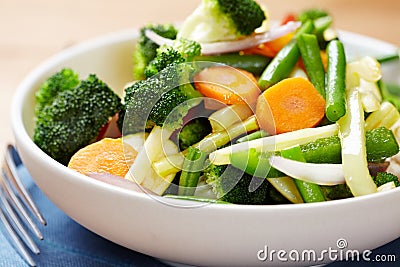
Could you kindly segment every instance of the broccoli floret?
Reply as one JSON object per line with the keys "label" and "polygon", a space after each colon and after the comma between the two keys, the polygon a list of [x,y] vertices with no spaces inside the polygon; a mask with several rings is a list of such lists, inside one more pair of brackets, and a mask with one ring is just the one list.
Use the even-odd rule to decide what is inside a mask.
{"label": "broccoli floret", "polygon": [[201,47],[197,42],[181,39],[175,41],[172,46],[162,46],[157,51],[157,56],[149,64],[146,69],[146,79],[137,82],[127,88],[124,100],[125,104],[124,109],[120,112],[118,124],[121,131],[125,134],[133,133],[151,129],[154,125],[163,126],[168,118],[167,123],[171,131],[175,130],[181,127],[183,122],[182,119],[187,113],[190,108],[196,104],[195,102],[186,100],[202,96],[199,92],[194,89],[190,82],[190,78],[195,69],[193,63],[184,63],[190,60],[195,56],[200,54]]}
{"label": "broccoli floret", "polygon": [[169,65],[175,63],[179,64],[185,62],[185,60],[182,56],[178,51],[171,47],[168,47],[167,49],[161,52],[157,53],[157,56],[149,63],[145,69],[144,74],[146,78],[150,77],[156,74]]}
{"label": "broccoli floret", "polygon": [[177,30],[173,25],[169,24],[150,24],[140,29],[140,36],[135,50],[133,54],[134,65],[133,70],[134,77],[137,81],[145,78],[144,71],[149,62],[153,60],[156,56],[159,46],[151,40],[145,36],[145,30],[151,30],[163,37],[170,39],[175,39],[177,34]]}
{"label": "broccoli floret", "polygon": [[345,184],[337,184],[339,185],[327,186],[320,186],[321,189],[324,195],[327,200],[334,200],[348,198],[353,197],[349,187]]}
{"label": "broccoli floret", "polygon": [[77,87],[61,92],[56,96],[51,104],[43,108],[36,117],[36,126],[33,138],[34,142],[47,154],[62,164],[67,165],[71,157],[76,151],[92,142],[98,136],[100,128],[108,122],[109,118],[116,114],[122,108],[121,99],[107,85],[92,74],[85,80],[81,82]]}
{"label": "broccoli floret", "polygon": [[186,149],[190,146],[196,143],[197,143],[210,133],[212,129],[208,119],[206,118],[197,118],[191,121],[183,127],[178,136],[179,140],[179,145],[181,150],[185,150]]}
{"label": "broccoli floret", "polygon": [[261,7],[254,0],[203,0],[199,7],[185,20],[178,33],[178,38],[185,38],[197,41],[201,43],[208,43],[220,41],[234,40],[242,36],[246,36],[252,34],[256,29],[260,27],[266,18],[265,13]]}
{"label": "broccoli floret", "polygon": [[185,39],[179,39],[174,41],[172,45],[164,45],[157,49],[157,54],[155,58],[148,64],[144,72],[146,78],[150,77],[156,74],[167,66],[172,63],[177,64],[185,62],[190,62],[196,56],[201,55],[201,48],[200,44],[194,41],[189,40]]}
{"label": "broccoli floret", "polygon": [[400,183],[398,177],[390,173],[386,172],[378,172],[374,179],[373,179],[375,183],[378,187],[383,185],[389,182],[394,182],[394,183],[396,187],[400,186]]}
{"label": "broccoli floret", "polygon": [[127,88],[124,100],[125,104],[124,112],[120,112],[119,125],[123,125],[122,133],[125,134],[140,132],[151,129],[154,125],[165,126],[172,131],[181,127],[183,123],[183,118],[187,113],[190,108],[196,104],[192,101],[187,101],[193,98],[200,96],[189,82],[190,73],[193,69],[186,64],[170,64],[159,73],[145,80],[139,81]]}
{"label": "broccoli floret", "polygon": [[223,165],[219,166],[211,164],[204,170],[205,181],[212,186],[214,192],[220,200],[236,204],[250,204],[252,205],[265,204],[269,202],[268,182],[266,179],[253,177],[250,175],[230,165]]}
{"label": "broccoli floret", "polygon": [[51,104],[58,93],[71,89],[75,87],[80,83],[78,74],[71,69],[65,68],[49,77],[42,85],[40,89],[36,92],[35,96],[36,98],[35,115],[38,115],[43,109],[45,107]]}

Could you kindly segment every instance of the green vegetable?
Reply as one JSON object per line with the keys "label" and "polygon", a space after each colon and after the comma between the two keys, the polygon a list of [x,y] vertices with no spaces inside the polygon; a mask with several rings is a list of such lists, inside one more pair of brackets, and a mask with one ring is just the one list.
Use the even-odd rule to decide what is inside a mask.
{"label": "green vegetable", "polygon": [[378,187],[390,182],[394,182],[394,183],[396,187],[400,186],[399,178],[396,176],[390,173],[384,172],[378,172],[376,176],[375,178],[374,176],[374,181],[375,183]]}
{"label": "green vegetable", "polygon": [[206,56],[198,56],[193,60],[198,61],[215,62],[224,64],[230,66],[248,71],[252,73],[257,76],[260,75],[271,60],[271,59],[264,56],[258,55],[242,55],[238,53],[231,53],[229,54],[218,55]]}
{"label": "green vegetable", "polygon": [[179,141],[179,145],[181,150],[185,150],[190,146],[200,141],[207,135],[211,132],[211,126],[207,118],[196,118],[185,125],[179,133],[178,137]]}
{"label": "green vegetable", "polygon": [[309,9],[302,11],[298,16],[298,20],[304,23],[309,20],[315,20],[319,18],[324,17],[329,15],[325,10],[317,9]]}
{"label": "green vegetable", "polygon": [[164,45],[158,48],[155,58],[151,61],[148,64],[144,71],[144,74],[146,78],[150,77],[156,74],[166,67],[170,64],[177,64],[192,61],[194,57],[201,54],[201,47],[199,43],[189,40],[180,38],[182,39],[175,40],[172,45]]}
{"label": "green vegetable", "polygon": [[191,147],[190,146],[187,153],[185,156],[185,160],[182,168],[182,172],[180,176],[178,194],[180,195],[193,196],[197,186],[202,169],[203,171],[204,164],[207,154],[203,152],[198,149]]}
{"label": "green vegetable", "polygon": [[146,30],[151,30],[163,37],[170,39],[175,39],[177,34],[177,30],[173,25],[169,24],[150,24],[140,29],[140,35],[133,54],[134,65],[133,66],[133,75],[135,80],[141,80],[145,78],[144,71],[148,64],[155,58],[157,53],[158,45],[144,35]]}
{"label": "green vegetable", "polygon": [[219,41],[234,40],[242,36],[247,36],[254,32],[255,29],[261,26],[264,20],[266,19],[265,14],[261,7],[254,0],[203,0],[196,10],[188,17],[186,19],[180,29],[178,35],[179,38],[185,38],[197,41],[203,43],[209,43]]}
{"label": "green vegetable", "polygon": [[383,100],[383,101],[387,101],[391,103],[400,111],[400,97],[399,99],[400,91],[400,87],[395,85],[391,85],[384,83],[381,79],[378,83],[378,85],[380,89]]}
{"label": "green vegetable", "polygon": [[253,177],[230,165],[224,165],[218,166],[211,164],[204,170],[204,175],[207,183],[211,185],[214,192],[220,200],[236,204],[251,204],[249,205],[266,204],[268,201],[268,180],[261,178]]}
{"label": "green vegetable", "polygon": [[[314,202],[320,202],[325,201],[325,198],[321,189],[320,186],[312,183],[306,182],[296,179],[293,179],[305,203]],[[290,148],[282,151],[281,152],[282,157],[286,158],[303,162],[307,162],[306,161],[301,150],[299,146],[295,146],[297,147]]]}
{"label": "green vegetable", "polygon": [[285,175],[270,166],[269,160],[270,154],[257,152],[255,148],[250,148],[249,150],[241,151],[233,153],[230,160],[232,165],[237,168],[242,170],[251,175],[262,178],[275,178],[285,176]]}
{"label": "green vegetable", "polygon": [[391,61],[396,61],[400,60],[400,54],[398,53],[390,55],[384,57],[378,58],[377,61],[382,64],[382,63],[393,62]]}
{"label": "green vegetable", "polygon": [[320,186],[321,189],[327,201],[328,200],[332,200],[343,199],[353,197],[353,196],[348,186],[344,183],[345,184],[340,184],[332,186]]}
{"label": "green vegetable", "polygon": [[366,146],[367,158],[368,162],[380,162],[392,156],[396,155],[399,151],[399,146],[394,135],[392,131],[384,127],[380,127],[366,132]]}
{"label": "green vegetable", "polygon": [[267,131],[261,130],[254,132],[250,134],[244,136],[238,139],[237,139],[236,143],[241,143],[257,139],[268,136],[270,135],[266,132]]}
{"label": "green vegetable", "polygon": [[328,45],[327,49],[328,61],[327,77],[326,86],[326,116],[330,121],[334,122],[338,120],[345,115],[346,111],[346,104],[345,100],[346,90],[346,59],[343,45],[340,41],[336,40],[332,40]]}
{"label": "green vegetable", "polygon": [[40,114],[40,113],[46,106],[51,105],[54,100],[59,93],[64,91],[73,89],[75,87],[80,83],[78,74],[71,69],[65,68],[49,77],[42,85],[40,89],[36,92],[35,96],[36,100],[35,113],[36,116]]}
{"label": "green vegetable", "polygon": [[391,103],[385,100],[380,105],[379,109],[369,114],[365,121],[365,129],[368,130],[376,128],[381,127],[391,128],[400,118],[400,114],[398,109]]}
{"label": "green vegetable", "polygon": [[366,151],[366,146],[364,120],[364,111],[362,107],[358,88],[352,86],[347,88],[346,89],[346,115],[341,118],[337,123],[339,126],[339,136],[341,141],[342,151],[342,166],[346,182],[354,196],[360,196],[377,192],[377,188],[372,179],[369,172]]}
{"label": "green vegetable", "polygon": [[318,43],[317,37],[312,34],[302,34],[298,37],[297,41],[304,64],[306,68],[307,73],[310,80],[319,93],[325,98],[325,72],[320,53],[320,49]]}
{"label": "green vegetable", "polygon": [[298,61],[300,57],[300,52],[298,47],[296,38],[300,35],[304,33],[309,33],[313,30],[313,25],[312,21],[306,21],[302,26],[296,34],[294,39],[292,40],[280,50],[263,72],[259,80],[259,85],[261,90],[265,90],[274,84],[289,76]]}
{"label": "green vegetable", "polygon": [[190,101],[192,98],[196,98],[199,94],[192,86],[189,82],[190,73],[194,70],[188,64],[170,64],[158,74],[144,80],[139,81],[125,89],[126,94],[124,100],[125,104],[124,111],[120,113],[119,124],[123,134],[127,134],[139,132],[150,129],[155,125],[162,126],[168,126],[167,128],[172,131],[181,127],[183,123],[183,118],[191,107],[198,104],[198,100]]}
{"label": "green vegetable", "polygon": [[[259,129],[256,119],[253,115],[251,117],[242,122],[238,122],[231,126],[227,129],[223,131],[214,132],[208,135],[199,142],[193,145],[193,147],[199,149],[204,152],[209,153],[215,150],[216,148],[224,146],[232,140],[248,132],[254,131]],[[163,176],[179,172],[183,163],[182,156],[183,155],[179,154],[158,161],[153,164],[153,167],[159,175]]]}
{"label": "green vegetable", "polygon": [[110,117],[114,116],[122,107],[120,98],[103,82],[94,75],[90,75],[87,79],[83,81],[76,87],[58,93],[51,104],[44,107],[38,114],[36,120],[36,126],[34,131],[33,140],[44,152],[62,164],[67,165],[71,157],[76,151],[92,142],[98,135],[101,128],[108,122]]}
{"label": "green vegetable", "polygon": [[[394,136],[392,131],[384,127],[380,127],[372,130],[366,131],[366,140],[367,162],[380,162],[385,159],[395,155],[399,152],[399,146]],[[339,136],[331,136],[333,137],[321,138],[316,140],[300,146],[307,163],[324,163],[339,164],[342,162],[341,157],[341,146]]]}

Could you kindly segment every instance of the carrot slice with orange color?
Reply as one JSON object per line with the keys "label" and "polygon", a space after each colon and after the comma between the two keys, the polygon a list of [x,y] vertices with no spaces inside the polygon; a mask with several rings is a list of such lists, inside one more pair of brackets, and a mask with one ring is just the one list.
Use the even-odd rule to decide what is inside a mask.
{"label": "carrot slice with orange color", "polygon": [[113,139],[111,138],[105,138],[81,149],[74,154],[69,162],[68,167],[87,176],[90,173],[107,173],[113,175],[119,176],[122,178],[125,176],[136,157],[137,153],[130,145],[123,143],[122,138]]}
{"label": "carrot slice with orange color", "polygon": [[194,76],[194,84],[196,89],[205,96],[215,99],[227,105],[236,104],[252,104],[256,103],[257,99],[261,92],[258,86],[257,81],[252,73],[244,70],[226,66],[214,66],[203,69]]}
{"label": "carrot slice with orange color", "polygon": [[325,101],[309,80],[299,77],[285,79],[266,90],[258,99],[256,107],[256,116],[260,127],[273,135],[316,126],[321,121],[324,116],[325,110]]}

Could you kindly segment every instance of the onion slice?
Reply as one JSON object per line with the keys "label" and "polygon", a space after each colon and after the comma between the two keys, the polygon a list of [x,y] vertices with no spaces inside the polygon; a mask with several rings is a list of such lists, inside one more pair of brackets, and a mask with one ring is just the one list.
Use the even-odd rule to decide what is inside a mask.
{"label": "onion slice", "polygon": [[[201,51],[203,55],[208,55],[235,52],[250,48],[264,43],[270,41],[274,40],[291,32],[295,31],[301,26],[301,22],[290,21],[284,25],[278,26],[273,28],[269,31],[253,35],[242,39],[231,41],[225,41],[209,43],[201,43]],[[146,30],[145,33],[146,37],[147,37],[158,45],[172,45],[174,40],[165,38],[150,30]]]}
{"label": "onion slice", "polygon": [[278,156],[271,156],[270,161],[271,166],[280,171],[291,177],[307,182],[314,183],[320,185],[334,185],[341,184],[345,183],[345,179],[342,164],[324,164],[306,163],[288,159]]}

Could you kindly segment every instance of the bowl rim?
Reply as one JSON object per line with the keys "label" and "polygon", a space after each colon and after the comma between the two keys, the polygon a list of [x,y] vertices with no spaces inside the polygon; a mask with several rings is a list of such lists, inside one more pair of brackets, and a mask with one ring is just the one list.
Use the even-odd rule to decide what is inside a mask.
{"label": "bowl rim", "polygon": [[[127,29],[99,36],[82,42],[67,48],[55,54],[34,68],[22,81],[18,86],[13,98],[11,108],[11,126],[15,139],[21,142],[17,146],[22,145],[33,152],[38,157],[56,170],[61,172],[65,172],[67,176],[81,183],[96,187],[96,190],[107,190],[116,193],[125,194],[131,197],[144,199],[149,197],[149,195],[123,188],[93,179],[68,168],[52,158],[40,149],[33,141],[26,129],[23,120],[23,106],[26,100],[25,96],[29,94],[34,90],[33,85],[43,78],[53,68],[67,59],[96,48],[131,40],[137,39],[139,35],[139,29]],[[212,204],[206,205],[208,208],[221,210],[251,210],[255,209],[260,211],[282,209],[288,210],[297,209],[295,210],[312,209],[321,207],[334,207],[388,196],[394,194],[399,194],[400,188],[396,188],[388,191],[361,196],[329,201],[314,203],[285,204],[271,205],[238,205],[234,204],[230,205]],[[347,43],[351,43],[353,39],[371,45],[371,43],[382,48],[381,51],[398,51],[398,48],[393,44],[371,37],[347,31],[339,30],[339,35]],[[162,202],[175,203],[185,203],[189,200],[167,199],[161,196],[153,196],[150,198],[162,198]]]}

